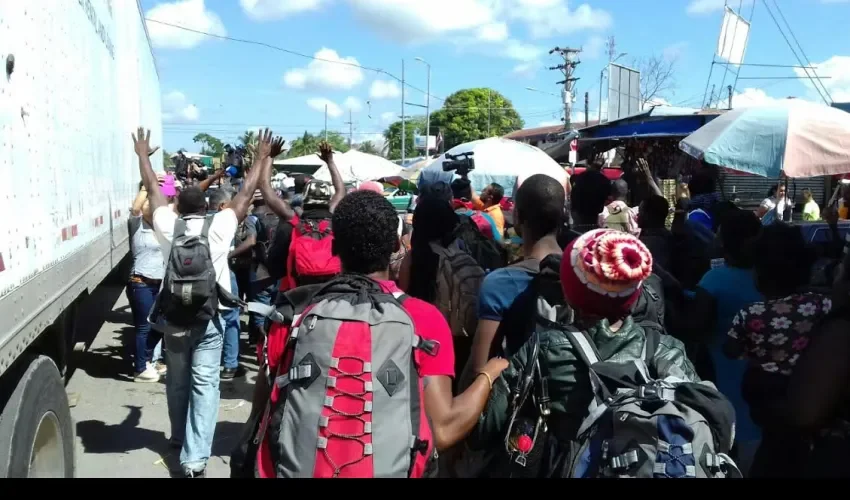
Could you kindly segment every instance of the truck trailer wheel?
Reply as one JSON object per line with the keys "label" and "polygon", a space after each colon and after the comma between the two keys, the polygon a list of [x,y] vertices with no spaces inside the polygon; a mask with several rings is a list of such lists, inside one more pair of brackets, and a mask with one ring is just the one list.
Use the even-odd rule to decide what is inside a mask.
{"label": "truck trailer wheel", "polygon": [[15,478],[37,477],[72,478],[74,474],[74,429],[62,377],[54,362],[49,357],[39,356],[30,363],[7,399],[0,415],[0,477]]}

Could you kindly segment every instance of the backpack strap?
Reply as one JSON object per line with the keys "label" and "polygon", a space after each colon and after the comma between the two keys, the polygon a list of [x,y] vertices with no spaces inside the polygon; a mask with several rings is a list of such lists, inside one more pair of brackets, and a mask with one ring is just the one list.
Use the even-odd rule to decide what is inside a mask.
{"label": "backpack strap", "polygon": [[204,218],[204,224],[202,228],[201,235],[204,239],[209,239],[209,233],[211,226],[213,222],[214,216],[209,215]]}
{"label": "backpack strap", "polygon": [[181,238],[185,235],[187,228],[187,221],[183,217],[179,217],[175,223],[173,235],[173,239]]}

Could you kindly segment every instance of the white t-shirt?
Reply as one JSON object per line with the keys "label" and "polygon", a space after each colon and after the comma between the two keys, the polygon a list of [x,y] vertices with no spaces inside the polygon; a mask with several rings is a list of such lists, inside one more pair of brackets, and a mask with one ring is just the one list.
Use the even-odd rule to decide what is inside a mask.
{"label": "white t-shirt", "polygon": [[[215,213],[209,232],[209,240],[211,257],[219,285],[225,290],[232,293],[228,257],[238,225],[238,221],[235,213],[231,208]],[[168,207],[160,207],[154,212],[153,219],[155,234],[160,243],[164,259],[167,261],[170,254],[175,224],[179,216]],[[187,218],[187,228],[186,233],[191,236],[200,235],[204,224],[204,217]],[[223,306],[219,307],[223,310],[229,309]]]}

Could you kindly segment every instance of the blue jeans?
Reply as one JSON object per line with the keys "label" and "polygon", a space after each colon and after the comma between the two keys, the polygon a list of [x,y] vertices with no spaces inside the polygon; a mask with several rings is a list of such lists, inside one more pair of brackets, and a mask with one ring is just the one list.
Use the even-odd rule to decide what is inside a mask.
{"label": "blue jeans", "polygon": [[148,316],[154,304],[159,291],[158,287],[132,282],[127,285],[126,291],[132,314],[135,334],[134,368],[137,373],[145,371],[147,362],[152,362],[155,348],[162,338],[162,334],[152,329],[148,320]]}
{"label": "blue jeans", "polygon": [[[240,309],[230,309],[232,310],[222,311],[222,316],[224,323],[224,344],[222,352],[222,365],[227,369],[234,369],[238,368],[239,347],[240,333],[241,328],[240,319]],[[235,274],[231,271],[231,292],[234,296],[238,296],[238,291]]]}
{"label": "blue jeans", "polygon": [[[272,296],[277,289],[275,285],[273,284],[263,289],[260,289],[255,282],[252,286],[252,294],[249,298],[249,302],[256,302],[268,305],[272,304]],[[256,313],[250,313],[250,323],[253,333],[256,333],[264,328],[266,321],[266,317]]]}
{"label": "blue jeans", "polygon": [[182,442],[180,461],[184,471],[198,472],[205,469],[210,453],[217,421],[220,401],[219,375],[223,333],[221,316],[215,318],[206,325],[181,335],[166,335],[166,355],[168,370],[166,381],[166,391],[172,439],[175,442]]}

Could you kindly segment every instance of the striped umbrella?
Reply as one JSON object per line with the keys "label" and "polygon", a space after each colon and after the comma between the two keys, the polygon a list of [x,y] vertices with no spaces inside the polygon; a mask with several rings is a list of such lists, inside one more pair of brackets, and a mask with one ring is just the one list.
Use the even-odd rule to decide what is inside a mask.
{"label": "striped umbrella", "polygon": [[689,155],[708,163],[768,178],[778,178],[783,175],[796,178],[850,173],[850,114],[835,108],[802,100],[790,99],[771,105],[736,109],[721,115],[680,142],[680,149]]}

